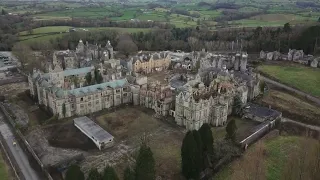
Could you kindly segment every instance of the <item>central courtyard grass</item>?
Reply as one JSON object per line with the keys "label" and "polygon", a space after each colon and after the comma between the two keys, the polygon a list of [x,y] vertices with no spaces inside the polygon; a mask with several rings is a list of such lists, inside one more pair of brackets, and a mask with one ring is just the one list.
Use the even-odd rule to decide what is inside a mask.
{"label": "central courtyard grass", "polygon": [[[126,142],[126,145],[131,147],[138,148],[141,142],[141,138],[146,135],[148,140],[148,144],[152,150],[156,165],[156,174],[166,179],[179,179],[181,166],[180,165],[181,162],[180,153],[181,144],[184,136],[184,132],[181,129],[173,127],[168,124],[153,117],[154,112],[152,110],[144,108],[127,106],[115,111],[96,116],[96,122],[103,128],[113,135],[115,138],[116,143]],[[123,172],[124,169],[120,167],[116,167],[117,172]]]}
{"label": "central courtyard grass", "polygon": [[277,79],[281,82],[288,85],[315,96],[320,97],[320,69],[296,65],[286,65],[282,66],[278,65],[263,65],[258,67],[258,70],[269,75],[270,76]]}

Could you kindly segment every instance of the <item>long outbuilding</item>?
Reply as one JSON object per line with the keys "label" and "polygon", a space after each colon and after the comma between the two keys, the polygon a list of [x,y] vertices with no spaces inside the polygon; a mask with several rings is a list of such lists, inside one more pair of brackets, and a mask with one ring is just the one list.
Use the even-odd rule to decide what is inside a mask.
{"label": "long outbuilding", "polygon": [[96,123],[86,116],[82,116],[74,119],[74,125],[82,132],[94,142],[99,149],[99,150],[110,147],[112,146],[114,142],[114,138],[111,134],[106,131]]}

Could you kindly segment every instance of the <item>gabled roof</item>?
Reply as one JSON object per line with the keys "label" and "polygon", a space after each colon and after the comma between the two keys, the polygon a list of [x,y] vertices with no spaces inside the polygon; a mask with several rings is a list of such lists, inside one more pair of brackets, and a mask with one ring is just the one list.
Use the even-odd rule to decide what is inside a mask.
{"label": "gabled roof", "polygon": [[119,79],[121,80],[117,80],[103,83],[89,86],[79,88],[71,90],[68,91],[68,94],[78,96],[84,95],[88,93],[95,92],[101,90],[103,90],[107,88],[114,88],[123,87],[128,84],[128,83],[127,79]]}

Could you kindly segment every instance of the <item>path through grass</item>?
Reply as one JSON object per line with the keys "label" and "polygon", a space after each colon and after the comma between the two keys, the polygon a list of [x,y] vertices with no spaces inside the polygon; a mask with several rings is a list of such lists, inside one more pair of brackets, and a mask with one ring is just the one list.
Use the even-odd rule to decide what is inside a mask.
{"label": "path through grass", "polygon": [[257,68],[259,69],[259,70],[277,79],[285,84],[289,85],[307,93],[309,93],[312,95],[320,97],[320,70],[316,68],[307,67],[298,65],[286,65],[282,66],[276,65],[263,65]]}

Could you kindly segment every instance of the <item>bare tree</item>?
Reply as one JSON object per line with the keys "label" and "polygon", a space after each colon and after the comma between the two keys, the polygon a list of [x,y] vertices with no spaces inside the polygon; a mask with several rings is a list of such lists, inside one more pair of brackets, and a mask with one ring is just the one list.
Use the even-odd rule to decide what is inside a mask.
{"label": "bare tree", "polygon": [[305,138],[301,140],[298,146],[295,146],[295,148],[290,154],[288,158],[288,160],[285,166],[282,177],[283,180],[311,180],[320,179],[320,141],[312,140],[314,139]]}
{"label": "bare tree", "polygon": [[257,142],[253,151],[248,152],[248,154],[243,158],[236,162],[235,166],[232,169],[234,170],[232,175],[231,178],[233,180],[265,180],[266,178],[265,159],[265,153],[266,149],[264,143],[262,142]]}
{"label": "bare tree", "polygon": [[25,69],[26,66],[32,58],[30,57],[32,56],[31,52],[32,52],[30,47],[29,46],[22,43],[18,43],[14,45],[12,49],[13,54],[17,57],[21,64],[21,68],[24,69]]}
{"label": "bare tree", "polygon": [[116,47],[119,52],[120,50],[120,52],[128,57],[130,54],[138,51],[138,48],[136,44],[135,44],[130,36],[131,35],[125,34],[121,34],[123,35],[120,35],[118,39],[118,43]]}
{"label": "bare tree", "polygon": [[21,69],[26,72],[33,72],[31,71],[35,68],[38,69],[43,70],[41,63],[41,62],[37,57],[35,54],[28,45],[22,43],[18,43],[14,45],[12,49],[13,54],[17,57],[21,64]]}
{"label": "bare tree", "polygon": [[189,37],[188,39],[188,43],[192,51],[198,50],[200,45],[200,43],[198,39],[194,37]]}

